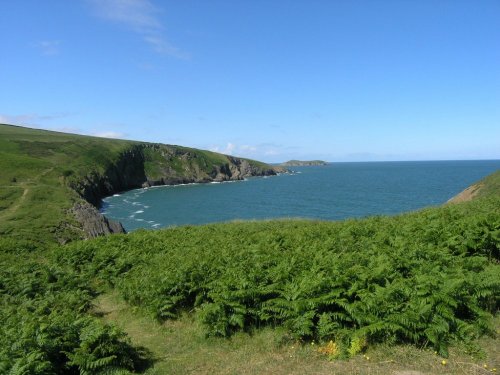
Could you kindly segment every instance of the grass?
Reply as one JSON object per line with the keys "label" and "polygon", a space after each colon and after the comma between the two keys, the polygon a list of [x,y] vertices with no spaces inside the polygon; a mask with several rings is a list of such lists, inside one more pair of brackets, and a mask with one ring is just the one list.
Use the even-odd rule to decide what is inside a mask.
{"label": "grass", "polygon": [[7,213],[2,211],[14,206],[14,203],[18,201],[23,195],[25,190],[23,188],[16,186],[7,186],[0,189],[0,215],[4,215]]}
{"label": "grass", "polygon": [[478,197],[490,196],[493,195],[500,194],[500,173],[494,173],[484,178],[479,184],[481,187],[478,192]]}
{"label": "grass", "polygon": [[[109,292],[97,298],[95,310],[105,322],[115,324],[126,331],[135,345],[147,347],[153,354],[155,364],[144,374],[238,374],[247,375],[268,374],[285,375],[289,374],[346,375],[361,374],[370,375],[401,374],[399,375],[439,374],[472,375],[491,374],[490,370],[500,367],[500,352],[498,348],[498,341],[490,337],[483,337],[479,343],[484,352],[472,354],[458,344],[452,349],[445,365],[442,358],[429,349],[421,349],[408,345],[391,346],[380,345],[347,360],[329,360],[325,355],[318,353],[318,344],[304,343],[292,340],[283,330],[268,328],[248,334],[240,333],[228,339],[206,338],[203,329],[191,315],[186,314],[177,320],[160,323],[146,316],[122,300],[116,292]],[[500,319],[497,318],[495,325],[500,329]]]}

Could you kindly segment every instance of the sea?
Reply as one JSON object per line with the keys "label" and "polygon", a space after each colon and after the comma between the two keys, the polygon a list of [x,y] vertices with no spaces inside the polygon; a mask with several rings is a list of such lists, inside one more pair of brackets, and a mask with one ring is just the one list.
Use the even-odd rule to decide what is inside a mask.
{"label": "sea", "polygon": [[324,166],[290,167],[291,173],[267,177],[253,177],[242,181],[168,186],[132,190],[105,198],[101,211],[106,217],[120,221],[128,232],[141,228],[154,229],[185,225],[192,225],[239,220],[254,220],[284,218],[301,218],[327,220],[339,220],[377,215],[393,215],[431,206],[441,205],[472,184],[500,168],[500,160],[480,161],[422,161],[400,162],[353,162],[331,163]]}

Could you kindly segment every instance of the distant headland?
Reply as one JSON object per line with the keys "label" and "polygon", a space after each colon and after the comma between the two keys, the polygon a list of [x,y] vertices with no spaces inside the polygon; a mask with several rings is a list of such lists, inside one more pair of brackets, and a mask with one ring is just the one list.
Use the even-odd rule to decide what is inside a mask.
{"label": "distant headland", "polygon": [[319,160],[303,161],[297,160],[290,160],[280,164],[280,166],[286,167],[301,166],[321,166],[329,164],[325,161]]}

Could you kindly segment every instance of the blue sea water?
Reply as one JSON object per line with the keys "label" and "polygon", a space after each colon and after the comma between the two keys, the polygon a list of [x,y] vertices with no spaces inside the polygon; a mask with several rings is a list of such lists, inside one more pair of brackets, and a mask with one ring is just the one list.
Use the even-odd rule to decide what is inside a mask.
{"label": "blue sea water", "polygon": [[326,166],[300,167],[289,168],[295,173],[264,178],[256,177],[243,181],[158,187],[128,191],[105,199],[102,211],[107,217],[120,221],[128,232],[140,228],[157,228],[190,224],[199,224],[237,220],[281,218],[307,218],[327,220],[337,220],[374,215],[396,214],[429,206],[440,205],[473,183],[500,168],[500,160],[485,161],[446,161],[333,163]]}

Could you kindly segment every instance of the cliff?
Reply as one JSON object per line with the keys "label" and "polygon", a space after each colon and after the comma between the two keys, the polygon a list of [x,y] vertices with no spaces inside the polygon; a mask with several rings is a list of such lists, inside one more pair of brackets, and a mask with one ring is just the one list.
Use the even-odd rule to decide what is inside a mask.
{"label": "cliff", "polygon": [[101,199],[112,194],[136,188],[164,185],[172,185],[190,183],[205,183],[215,181],[219,182],[223,181],[240,180],[253,176],[270,176],[284,171],[284,169],[251,160],[176,146],[143,143],[134,145],[120,153],[114,162],[109,164],[102,172],[95,169],[88,171],[85,175],[68,180],[68,186],[79,194],[83,199],[96,207],[100,207]]}

